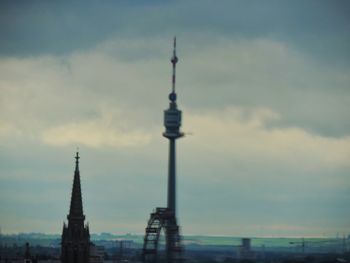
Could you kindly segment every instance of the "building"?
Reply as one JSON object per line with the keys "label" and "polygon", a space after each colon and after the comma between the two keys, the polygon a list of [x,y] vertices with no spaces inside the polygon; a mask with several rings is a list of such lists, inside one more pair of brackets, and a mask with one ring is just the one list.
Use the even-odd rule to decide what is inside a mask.
{"label": "building", "polygon": [[70,207],[69,213],[67,217],[68,221],[68,225],[64,222],[61,243],[61,263],[89,263],[90,245],[90,239],[89,226],[84,224],[85,216],[83,213],[82,197],[81,190],[80,178],[79,163],[79,153],[77,152],[75,157],[76,161],[72,191]]}
{"label": "building", "polygon": [[90,259],[89,263],[103,263],[104,261],[105,250],[103,246],[97,246],[91,243],[90,248]]}
{"label": "building", "polygon": [[240,247],[239,254],[239,258],[242,259],[247,260],[251,260],[255,259],[255,254],[253,250],[252,252],[251,243],[251,239],[249,238],[242,238],[241,241],[242,242]]}
{"label": "building", "polygon": [[169,95],[169,108],[164,111],[164,121],[165,131],[162,135],[169,140],[168,182],[167,208],[157,207],[151,214],[145,233],[142,257],[143,262],[156,262],[158,257],[158,249],[159,237],[162,229],[164,229],[166,242],[166,263],[183,262],[184,259],[182,255],[183,247],[180,234],[180,228],[177,223],[176,210],[176,140],[184,136],[184,133],[180,131],[182,114],[177,105],[177,96],[175,88],[176,74],[176,65],[178,61],[178,57],[176,55],[176,38],[174,38],[173,55],[171,59],[173,72],[172,77],[172,89]]}

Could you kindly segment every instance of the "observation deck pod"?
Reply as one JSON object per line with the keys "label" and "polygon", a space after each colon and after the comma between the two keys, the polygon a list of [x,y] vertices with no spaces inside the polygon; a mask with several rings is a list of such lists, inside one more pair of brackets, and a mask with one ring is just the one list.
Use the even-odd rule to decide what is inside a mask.
{"label": "observation deck pod", "polygon": [[185,262],[184,258],[182,258],[183,248],[181,242],[181,238],[179,234],[179,228],[176,222],[175,215],[173,211],[167,208],[156,208],[156,210],[151,213],[145,232],[144,242],[142,254],[142,262],[147,263],[156,263],[161,262],[159,259],[158,247],[160,234],[162,229],[163,229],[165,233],[166,243],[166,263],[172,263]]}
{"label": "observation deck pod", "polygon": [[[176,102],[172,101],[171,101],[169,109],[165,110],[164,113],[164,125],[166,129],[166,130],[163,134],[163,136],[169,139],[176,139],[181,137],[184,135],[180,130],[182,113],[177,107]],[[176,96],[176,94],[172,92],[169,96],[171,97],[171,95]]]}

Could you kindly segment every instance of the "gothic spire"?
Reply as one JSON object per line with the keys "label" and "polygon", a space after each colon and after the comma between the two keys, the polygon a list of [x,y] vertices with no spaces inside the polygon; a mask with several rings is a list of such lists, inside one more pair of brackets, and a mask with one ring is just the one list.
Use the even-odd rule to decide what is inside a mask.
{"label": "gothic spire", "polygon": [[68,219],[80,219],[84,220],[85,216],[83,214],[82,196],[81,191],[80,176],[79,165],[79,161],[80,157],[79,156],[79,152],[76,152],[76,157],[75,155],[76,163],[73,183],[71,199],[70,210],[68,217]]}
{"label": "gothic spire", "polygon": [[88,226],[84,224],[85,217],[83,213],[82,197],[80,180],[79,161],[79,153],[77,150],[75,158],[75,168],[72,191],[71,198],[69,215],[67,216],[68,220],[67,226],[64,222],[62,234],[61,249],[61,263],[88,263],[90,259],[89,253],[90,249],[90,237],[89,230]]}

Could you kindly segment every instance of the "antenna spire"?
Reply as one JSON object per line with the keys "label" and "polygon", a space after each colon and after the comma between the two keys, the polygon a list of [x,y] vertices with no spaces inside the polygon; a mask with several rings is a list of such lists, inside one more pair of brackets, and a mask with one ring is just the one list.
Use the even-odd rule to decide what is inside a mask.
{"label": "antenna spire", "polygon": [[[175,94],[175,90],[176,74],[176,64],[178,61],[178,59],[176,55],[176,36],[174,37],[173,46],[173,55],[171,59],[172,66],[173,70],[172,79],[172,93]],[[176,99],[176,96],[174,96],[175,98],[175,100],[170,99],[173,101],[177,100]]]}

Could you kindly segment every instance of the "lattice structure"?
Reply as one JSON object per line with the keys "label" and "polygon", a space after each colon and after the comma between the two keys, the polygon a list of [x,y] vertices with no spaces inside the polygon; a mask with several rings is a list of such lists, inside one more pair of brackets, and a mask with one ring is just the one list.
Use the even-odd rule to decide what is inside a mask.
{"label": "lattice structure", "polygon": [[167,208],[157,208],[155,212],[151,213],[145,233],[143,250],[142,257],[143,262],[152,263],[160,262],[158,251],[159,239],[162,229],[165,233],[166,243],[166,262],[171,263],[180,262],[184,262],[184,259],[182,257],[183,248],[181,244],[181,238],[179,234],[179,228],[176,222],[175,215],[173,211]]}

